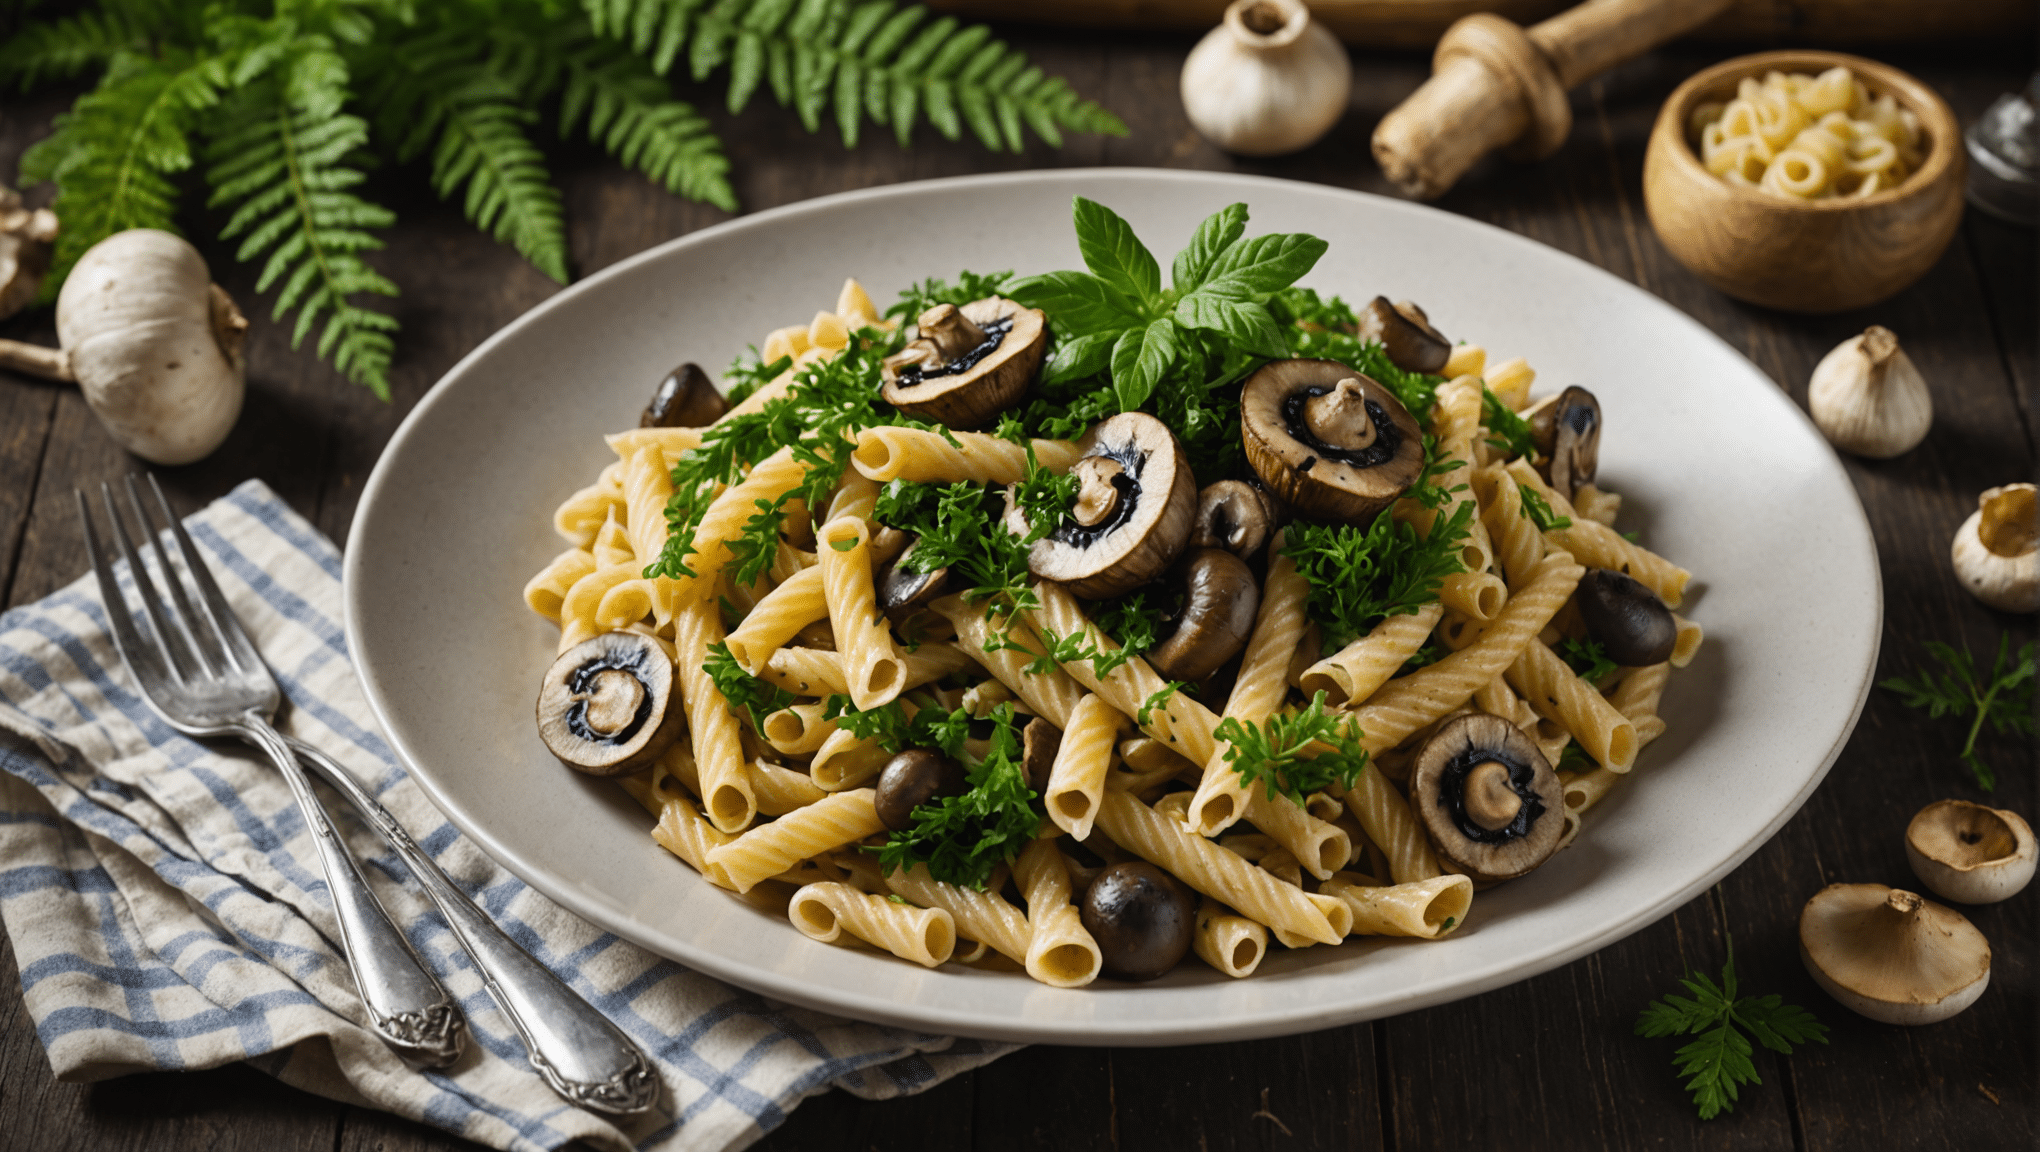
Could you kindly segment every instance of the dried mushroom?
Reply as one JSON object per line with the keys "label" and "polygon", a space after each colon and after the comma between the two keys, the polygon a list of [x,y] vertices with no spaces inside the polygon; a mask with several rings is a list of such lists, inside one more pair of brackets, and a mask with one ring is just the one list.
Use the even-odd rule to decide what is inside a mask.
{"label": "dried mushroom", "polygon": [[1536,868],[1556,851],[1565,831],[1563,791],[1554,771],[1530,737],[1506,719],[1474,712],[1446,723],[1424,744],[1412,768],[1409,794],[1440,859],[1452,870],[1461,872],[1479,884],[1516,878]]}
{"label": "dried mushroom", "polygon": [[918,418],[937,421],[957,429],[977,429],[1020,401],[1041,364],[1046,350],[1047,330],[1043,313],[998,296],[962,305],[939,304],[923,312],[917,321],[915,338],[883,362],[883,400]]}
{"label": "dried mushroom", "polygon": [[1405,492],[1421,473],[1423,462],[1422,432],[1416,421],[1387,388],[1337,362],[1325,360],[1283,360],[1264,365],[1244,382],[1241,399],[1242,436],[1247,459],[1266,487],[1301,516],[1363,525]]}
{"label": "dried mushroom", "polygon": [[1913,871],[1927,888],[1943,898],[1966,904],[1993,904],[2017,894],[2032,880],[2039,857],[2032,827],[2017,813],[1951,798],[1924,807],[1909,824],[1905,836],[1906,854]]}
{"label": "dried mushroom", "polygon": [[1408,300],[1391,304],[1384,296],[1378,296],[1357,314],[1357,334],[1363,339],[1378,342],[1390,361],[1403,370],[1412,372],[1439,373],[1451,357],[1452,344],[1431,325],[1423,309]]}
{"label": "dried mushroom", "polygon": [[1099,945],[1104,975],[1131,981],[1145,981],[1167,974],[1188,951],[1195,933],[1195,900],[1175,879],[1149,862],[1135,861],[1106,866],[1088,885],[1080,906],[1081,921]]}
{"label": "dried mushroom", "polygon": [[672,745],[684,726],[684,712],[678,703],[673,664],[657,641],[638,632],[620,631],[596,636],[563,652],[545,674],[537,704],[538,731],[549,750],[567,766],[591,775],[612,776],[627,773],[650,763]]}
{"label": "dried mushroom", "polygon": [[876,599],[881,610],[892,624],[903,624],[950,590],[952,582],[946,565],[925,573],[914,571],[910,564],[916,544],[908,544],[893,558],[885,563],[876,574],[874,581]]}
{"label": "dried mushroom", "polygon": [[1176,436],[1155,416],[1130,411],[1096,424],[1081,443],[1084,452],[1071,471],[1082,481],[1069,520],[1032,545],[1028,565],[1035,577],[1064,583],[1077,595],[1097,600],[1122,594],[1156,578],[1180,555],[1188,538],[1195,510],[1196,488],[1189,463]]}

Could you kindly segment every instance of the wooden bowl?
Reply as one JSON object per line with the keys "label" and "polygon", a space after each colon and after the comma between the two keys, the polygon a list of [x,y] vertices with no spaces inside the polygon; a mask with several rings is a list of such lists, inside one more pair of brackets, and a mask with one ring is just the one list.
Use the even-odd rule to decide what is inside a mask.
{"label": "wooden bowl", "polygon": [[[1961,215],[1966,164],[1958,121],[1933,90],[1902,71],[1868,59],[1827,51],[1793,50],[1741,56],[1703,70],[1685,81],[1663,104],[1647,146],[1643,196],[1654,229],[1673,256],[1710,285],[1738,299],[1787,311],[1830,314],[1876,303],[1907,287],[1935,263],[1955,233]],[[1926,143],[1923,164],[1896,187],[1859,199],[1796,200],[1729,183],[1704,167],[1686,133],[1693,108],[1704,101],[1731,99],[1740,80],[1774,71],[1817,74],[1838,65],[1850,68],[1874,96],[1888,93],[1917,116]]]}

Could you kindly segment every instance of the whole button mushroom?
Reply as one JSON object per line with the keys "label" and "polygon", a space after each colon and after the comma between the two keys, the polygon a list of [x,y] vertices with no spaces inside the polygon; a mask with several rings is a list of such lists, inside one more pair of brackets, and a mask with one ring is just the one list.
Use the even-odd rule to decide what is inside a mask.
{"label": "whole button mushroom", "polygon": [[1654,591],[1625,574],[1607,569],[1589,569],[1576,588],[1575,604],[1591,638],[1602,646],[1604,653],[1619,666],[1637,667],[1662,663],[1670,658],[1677,640],[1677,621]]}
{"label": "whole button mushroom", "polygon": [[938,751],[925,748],[908,748],[894,756],[882,769],[877,779],[874,802],[878,817],[888,830],[904,831],[914,827],[914,810],[936,798],[962,794],[968,790],[967,776],[961,765]]}
{"label": "whole button mushroom", "polygon": [[[1081,484],[1068,521],[1031,546],[1029,570],[1039,578],[1062,582],[1077,596],[1098,600],[1120,595],[1155,579],[1181,554],[1191,530],[1197,491],[1189,463],[1176,436],[1159,419],[1145,413],[1129,411],[1096,424],[1080,443],[1083,453],[1072,469]],[[1009,525],[1024,534],[1026,527],[1016,508],[1009,513]]]}
{"label": "whole button mushroom", "polygon": [[1247,460],[1266,487],[1301,516],[1364,526],[1412,486],[1423,468],[1422,429],[1394,395],[1374,380],[1329,360],[1282,360],[1265,365],[1246,380],[1241,393],[1241,431]]}
{"label": "whole button mushroom", "polygon": [[702,427],[712,424],[729,409],[728,401],[705,371],[695,363],[687,362],[677,367],[661,381],[640,419],[640,427]]}
{"label": "whole button mushroom", "polygon": [[1385,296],[1378,296],[1356,315],[1357,333],[1362,339],[1378,342],[1389,360],[1404,371],[1436,374],[1443,370],[1451,355],[1452,344],[1430,324],[1424,310],[1409,300],[1391,304]]}
{"label": "whole button mushroom", "polygon": [[1100,871],[1088,886],[1080,907],[1081,920],[1100,948],[1103,974],[1123,980],[1142,981],[1158,978],[1172,969],[1189,950],[1195,933],[1195,907],[1187,892],[1152,863],[1137,861],[1112,865]]}
{"label": "whole button mushroom", "polygon": [[1993,904],[2017,894],[2032,880],[2040,854],[2032,827],[2016,813],[1952,798],[1927,805],[1910,822],[1905,834],[1906,854],[1913,871],[1927,888],[1943,898],[1966,904]]}
{"label": "whole button mushroom", "polygon": [[1583,387],[1570,386],[1536,412],[1530,421],[1533,440],[1544,460],[1540,469],[1552,487],[1571,500],[1579,485],[1592,482],[1598,473],[1598,451],[1602,422],[1600,406],[1594,394]]}
{"label": "whole button mushroom", "polygon": [[1953,568],[1966,589],[1987,605],[2008,612],[2032,612],[2040,609],[2040,489],[2031,483],[2016,483],[1986,490],[1979,498],[1979,508],[1959,528],[1951,549]]}
{"label": "whole button mushroom", "polygon": [[1000,297],[991,297],[962,305],[938,304],[924,311],[916,321],[916,337],[883,362],[882,399],[909,414],[960,429],[977,429],[1020,401],[1039,368],[1046,352],[1047,332],[1044,313]]}
{"label": "whole button mushroom", "polygon": [[1422,747],[1412,769],[1410,791],[1420,819],[1442,862],[1480,884],[1516,878],[1536,868],[1556,851],[1564,833],[1563,789],[1554,771],[1529,736],[1506,719],[1475,712],[1447,722]]}
{"label": "whole button mushroom", "polygon": [[1180,576],[1183,606],[1172,633],[1148,654],[1149,665],[1168,679],[1194,683],[1205,679],[1244,648],[1252,632],[1259,606],[1260,586],[1244,561],[1230,552],[1214,548],[1199,548],[1188,552],[1173,572]]}
{"label": "whole button mushroom", "polygon": [[1983,935],[1961,914],[1912,893],[1878,884],[1833,884],[1812,896],[1803,909],[1799,926],[1802,959],[1810,975],[1831,996],[1854,1012],[1884,1023],[1910,1025],[1934,1023],[1958,1014],[1976,1001],[1988,985],[1992,950]]}
{"label": "whole button mushroom", "polygon": [[611,776],[627,773],[652,762],[676,740],[684,726],[684,710],[677,704],[673,665],[657,641],[640,633],[623,631],[602,634],[562,652],[545,675],[537,702],[538,731],[550,751],[570,768],[592,775]]}

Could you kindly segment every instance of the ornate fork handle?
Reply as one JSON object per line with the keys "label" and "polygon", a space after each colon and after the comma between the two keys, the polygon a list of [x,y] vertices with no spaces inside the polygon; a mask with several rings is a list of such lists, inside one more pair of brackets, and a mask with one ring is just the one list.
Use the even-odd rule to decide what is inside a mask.
{"label": "ornate fork handle", "polygon": [[621,1030],[514,942],[448,878],[399,823],[353,776],[315,747],[286,736],[287,746],[344,795],[384,835],[431,897],[484,977],[486,987],[521,1035],[533,1067],[557,1093],[577,1106],[614,1115],[630,1115],[649,1109],[659,1098],[660,1083],[647,1057]]}
{"label": "ornate fork handle", "polygon": [[252,712],[234,723],[235,734],[266,753],[282,772],[315,836],[315,842],[335,905],[344,950],[374,1030],[398,1052],[428,1067],[444,1067],[460,1057],[465,1022],[453,1000],[423,965],[377,899],[316,798],[290,744],[265,720]]}

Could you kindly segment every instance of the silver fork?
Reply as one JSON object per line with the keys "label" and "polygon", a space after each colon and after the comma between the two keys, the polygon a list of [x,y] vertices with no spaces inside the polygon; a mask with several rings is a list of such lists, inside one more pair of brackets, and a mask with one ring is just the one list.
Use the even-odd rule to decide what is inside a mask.
{"label": "silver fork", "polygon": [[[500,930],[439,868],[386,809],[343,767],[315,747],[288,736],[278,737],[290,752],[344,795],[398,853],[442,914],[483,977],[487,989],[523,1039],[532,1066],[558,1094],[578,1106],[615,1115],[632,1116],[656,1104],[661,1088],[648,1058],[624,1033]],[[244,665],[257,668],[275,693],[273,681],[152,477],[150,481],[157,506],[208,616]],[[179,622],[197,619],[163,554],[161,541],[131,476],[127,480],[136,515],[148,533],[182,615]],[[154,623],[153,591],[108,494],[107,505]],[[119,602],[107,565],[101,563],[87,516],[87,540],[108,604]],[[117,619],[115,638],[131,668],[136,666],[129,650],[143,651],[140,644],[124,638],[121,630],[133,631],[125,612],[109,612]],[[158,624],[159,635],[179,634]],[[162,659],[151,650],[146,658]]]}
{"label": "silver fork", "polygon": [[462,1051],[465,1023],[454,1001],[421,963],[372,892],[318,801],[290,746],[270,722],[282,698],[279,687],[219,591],[151,477],[156,503],[174,531],[179,552],[199,594],[202,611],[193,607],[130,474],[126,481],[132,511],[153,551],[175,607],[167,606],[128,532],[109,485],[102,484],[102,498],[120,553],[126,558],[148,622],[147,636],[137,628],[114,576],[111,560],[102,550],[84,493],[76,492],[87,547],[118,652],[153,710],[176,730],[194,737],[235,737],[264,751],[287,780],[304,818],[310,824],[336,910],[344,950],[374,1031],[399,1054],[433,1068],[452,1063]]}

